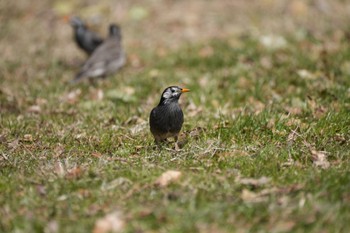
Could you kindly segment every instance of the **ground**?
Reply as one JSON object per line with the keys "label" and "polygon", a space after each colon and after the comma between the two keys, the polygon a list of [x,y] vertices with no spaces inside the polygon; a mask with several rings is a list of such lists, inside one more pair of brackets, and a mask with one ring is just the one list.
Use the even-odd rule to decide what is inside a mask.
{"label": "ground", "polygon": [[[0,2],[0,48],[1,52],[0,67],[0,232],[287,232],[350,232],[350,32],[349,3],[345,1],[309,0],[279,1],[275,0],[253,1],[155,1],[37,1],[18,0]],[[123,29],[123,43],[128,55],[127,65],[118,73],[97,82],[84,82],[74,85],[69,83],[86,57],[73,43],[71,27],[64,21],[64,17],[71,14],[82,16],[94,30],[106,36],[108,23],[117,21]],[[148,117],[151,110],[159,101],[161,92],[169,85],[178,85],[192,90],[180,97],[185,119],[180,139],[181,151],[175,151],[171,142],[156,149],[148,127]]]}

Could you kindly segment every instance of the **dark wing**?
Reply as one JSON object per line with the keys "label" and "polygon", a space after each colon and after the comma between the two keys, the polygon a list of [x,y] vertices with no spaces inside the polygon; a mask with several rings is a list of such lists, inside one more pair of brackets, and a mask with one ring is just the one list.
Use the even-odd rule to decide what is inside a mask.
{"label": "dark wing", "polygon": [[184,121],[183,113],[181,109],[177,103],[177,108],[173,110],[173,114],[171,114],[170,119],[170,123],[168,127],[168,130],[173,133],[177,133],[180,132],[181,129]]}
{"label": "dark wing", "polygon": [[93,53],[96,48],[103,42],[103,40],[99,35],[94,32],[90,31],[88,28],[84,27],[80,27],[75,29],[75,40],[78,46],[83,50],[89,55]]}
{"label": "dark wing", "polygon": [[92,53],[97,47],[103,43],[103,39],[98,35],[95,33],[90,31],[88,37],[89,37],[88,41],[89,39],[89,46]]}
{"label": "dark wing", "polygon": [[150,118],[150,123],[151,131],[153,131],[161,133],[173,132],[172,133],[180,131],[184,120],[183,117],[183,113],[181,109],[178,105],[179,104],[175,104],[171,106],[167,105],[159,106],[155,108],[151,111]]}

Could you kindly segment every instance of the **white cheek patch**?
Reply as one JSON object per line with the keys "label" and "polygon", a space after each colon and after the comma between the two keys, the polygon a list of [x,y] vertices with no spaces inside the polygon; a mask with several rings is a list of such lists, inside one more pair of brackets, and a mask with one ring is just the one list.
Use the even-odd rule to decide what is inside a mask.
{"label": "white cheek patch", "polygon": [[163,94],[163,98],[167,99],[171,97],[172,95],[172,93],[170,92],[166,92]]}

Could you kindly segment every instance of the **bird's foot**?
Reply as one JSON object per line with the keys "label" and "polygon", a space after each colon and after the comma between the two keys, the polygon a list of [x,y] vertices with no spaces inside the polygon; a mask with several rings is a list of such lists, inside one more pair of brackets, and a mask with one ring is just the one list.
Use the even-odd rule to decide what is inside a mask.
{"label": "bird's foot", "polygon": [[181,150],[178,144],[178,142],[175,142],[175,151],[180,151]]}

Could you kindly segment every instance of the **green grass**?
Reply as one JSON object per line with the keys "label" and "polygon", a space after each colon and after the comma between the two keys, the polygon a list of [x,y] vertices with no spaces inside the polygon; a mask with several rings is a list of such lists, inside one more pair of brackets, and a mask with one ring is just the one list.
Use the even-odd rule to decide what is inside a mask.
{"label": "green grass", "polygon": [[[290,36],[286,48],[275,50],[265,49],[254,37],[240,38],[238,47],[230,46],[229,40],[214,40],[204,44],[188,44],[162,58],[152,51],[137,51],[144,66],[137,70],[129,64],[122,72],[92,86],[88,82],[73,86],[66,84],[74,76],[74,69],[62,61],[47,54],[31,66],[21,61],[0,61],[4,75],[1,79],[0,96],[1,105],[0,184],[0,232],[44,232],[50,222],[57,222],[60,232],[91,232],[96,220],[115,210],[121,210],[126,223],[126,232],[318,232],[350,232],[350,226],[350,92],[350,72],[343,68],[350,56],[350,49],[347,39],[337,41],[339,50],[327,52],[323,57],[318,51],[321,42],[308,38],[297,40]],[[190,88],[191,92],[182,96],[181,101],[185,116],[182,139],[186,143],[180,152],[173,151],[170,144],[161,150],[155,149],[147,123],[150,110],[158,103],[162,90],[169,85],[179,85]],[[182,171],[182,178],[164,188],[153,186],[154,181],[166,170]],[[312,150],[326,153],[330,166],[325,169],[313,165]],[[259,178],[265,176],[271,179],[267,184],[250,185],[241,183],[242,178]],[[201,55],[202,49],[209,46],[213,52],[207,56]],[[297,74],[301,70],[307,70],[311,76],[304,78]],[[70,102],[67,95],[78,90],[79,94]],[[40,111],[34,113],[28,109],[34,105],[40,106]],[[98,89],[105,93],[101,100],[95,98]],[[243,195],[248,191],[254,195],[249,199]]]}

